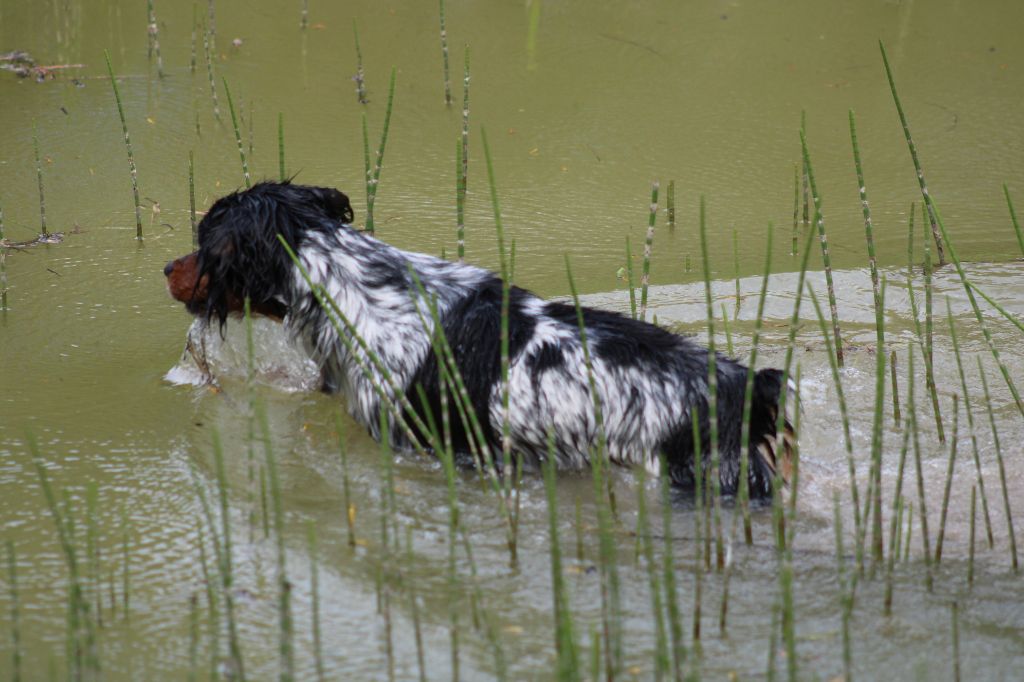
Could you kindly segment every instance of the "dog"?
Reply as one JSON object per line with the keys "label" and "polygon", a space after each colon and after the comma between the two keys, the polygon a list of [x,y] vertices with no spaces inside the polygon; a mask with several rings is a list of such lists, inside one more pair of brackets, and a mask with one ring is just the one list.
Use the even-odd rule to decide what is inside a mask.
{"label": "dog", "polygon": [[[409,399],[404,405],[422,424],[440,416],[450,374],[439,370],[434,319],[438,320],[464,384],[479,431],[451,418],[450,437],[454,451],[469,453],[481,436],[490,452],[501,453],[505,416],[501,360],[502,279],[483,268],[395,248],[353,227],[354,215],[348,197],[336,189],[298,185],[287,182],[264,182],[218,199],[198,225],[198,250],[165,265],[168,292],[195,316],[224,326],[229,316],[240,314],[248,297],[251,311],[281,321],[320,367],[324,391],[342,393],[354,418],[380,439],[381,386],[392,399],[398,386]],[[692,490],[696,479],[694,425],[698,426],[702,466],[710,472],[709,351],[690,339],[615,312],[581,308],[589,359],[584,349],[575,305],[543,300],[523,288],[508,287],[508,438],[517,461],[535,466],[547,458],[551,443],[560,468],[585,468],[601,444],[610,462],[659,470],[659,455],[663,453],[672,483]],[[775,433],[784,376],[775,368],[754,373],[749,438],[749,491],[752,497],[770,497],[777,468],[784,481],[788,475],[794,436],[789,420]],[[719,473],[722,494],[736,494],[740,475],[741,424],[748,368],[719,354],[716,358]],[[393,422],[387,433],[393,446],[410,446],[409,432]],[[388,380],[353,339],[359,336],[391,376]],[[299,269],[279,240],[286,242],[303,266]],[[333,302],[322,306],[318,293]],[[338,325],[339,312],[348,326]]]}

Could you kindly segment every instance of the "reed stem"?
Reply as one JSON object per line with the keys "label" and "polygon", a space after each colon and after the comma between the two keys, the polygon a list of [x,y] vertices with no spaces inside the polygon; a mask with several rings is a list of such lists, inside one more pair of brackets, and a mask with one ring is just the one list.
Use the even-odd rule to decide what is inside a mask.
{"label": "reed stem", "polygon": [[[740,464],[738,483],[738,497],[743,520],[745,542],[749,546],[753,544],[749,488],[749,458],[750,430],[755,372],[768,285],[771,272],[773,245],[773,224],[769,222],[765,253],[765,264],[762,275],[762,280],[749,359],[745,384],[743,410],[741,419]],[[736,517],[734,512],[734,522]]]}
{"label": "reed stem", "polygon": [[196,217],[196,205],[194,175],[194,154],[192,150],[189,151],[189,188],[190,214],[190,221],[192,244],[193,250],[198,249],[198,223]]}
{"label": "reed stem", "polygon": [[651,201],[649,207],[649,218],[645,241],[643,266],[641,278],[641,295],[640,312],[639,316],[642,321],[646,320],[650,267],[650,263],[652,252],[652,246],[656,219],[659,187],[659,181],[652,182]]}
{"label": "reed stem", "polygon": [[844,367],[844,357],[843,344],[839,326],[839,318],[837,308],[830,255],[821,206],[821,198],[818,192],[810,159],[805,131],[801,128],[800,135],[802,151],[806,163],[808,180],[814,204],[814,221],[817,228],[824,266],[829,303],[837,361],[840,367]]}
{"label": "reed stem", "polygon": [[49,234],[47,224],[45,208],[44,189],[43,175],[38,138],[34,128],[33,135],[33,143],[36,165],[40,212],[41,230],[41,234],[45,236]]}
{"label": "reed stem", "polygon": [[976,356],[979,374],[982,385],[993,438],[994,447],[999,470],[1002,491],[1007,523],[1007,529],[1010,545],[1013,571],[1016,573],[1019,569],[1017,547],[1008,490],[1006,474],[1002,452],[987,380],[980,356]]}
{"label": "reed stem", "polygon": [[670,232],[674,232],[676,225],[675,189],[675,180],[670,180],[667,188],[666,211],[668,227]]}
{"label": "reed stem", "polygon": [[251,187],[251,180],[246,155],[244,150],[238,122],[229,86],[226,78],[222,78],[230,113],[235,137],[241,162],[246,189]]}
{"label": "reed stem", "polygon": [[388,97],[380,143],[376,154],[373,168],[372,177],[368,177],[367,210],[365,229],[370,235],[374,235],[374,218],[373,211],[381,174],[384,155],[393,107],[396,74],[396,70],[393,66],[389,86]]}
{"label": "reed stem", "polygon": [[278,149],[279,171],[279,179],[283,182],[287,179],[287,175],[285,161],[284,120],[283,113],[279,112],[278,121]]}
{"label": "reed stem", "polygon": [[361,50],[357,23],[353,19],[353,30],[355,47],[357,58],[357,71],[353,78],[356,84],[357,101],[361,104],[365,105],[369,103],[365,87],[365,79],[362,54]]}
{"label": "reed stem", "polygon": [[21,663],[23,656],[21,645],[20,612],[20,605],[17,578],[17,566],[14,543],[11,539],[6,540],[8,572],[8,583],[10,603],[11,631],[11,674],[10,679],[14,682],[21,682]]}
{"label": "reed stem", "polygon": [[[213,30],[212,25],[209,31],[204,30],[204,39],[203,43],[205,60],[207,67],[207,72],[210,89],[214,115],[216,120],[220,122],[220,113],[219,104],[215,82],[213,64],[211,53],[213,49]],[[211,1],[211,10],[212,8],[212,0]]]}
{"label": "reed stem", "polygon": [[450,106],[452,102],[451,87],[449,71],[449,56],[447,38],[445,8],[445,4],[444,0],[440,0],[440,34],[443,59],[443,75],[444,83],[445,105]]}
{"label": "reed stem", "polygon": [[1024,255],[1024,237],[1015,212],[1013,203],[1006,183],[1003,183],[1003,189],[1012,223],[1022,255]]}
{"label": "reed stem", "polygon": [[879,44],[884,66],[891,91],[903,129],[904,134],[915,168],[919,184],[929,217],[933,237],[935,242],[939,260],[938,266],[942,267],[946,263],[944,254],[943,241],[937,226],[937,214],[927,187],[915,145],[912,138],[908,122],[898,95],[884,46],[880,39]]}
{"label": "reed stem", "polygon": [[939,529],[936,541],[935,560],[937,566],[941,561],[950,494],[957,452],[959,431],[959,415],[958,404],[959,394],[953,393],[953,424],[952,439],[945,480]]}
{"label": "reed stem", "polygon": [[122,126],[128,158],[130,174],[133,192],[137,232],[136,236],[138,240],[142,240],[142,233],[141,208],[137,177],[137,170],[135,162],[125,116],[115,76],[114,76],[108,52],[105,49],[104,54]]}
{"label": "reed stem", "polygon": [[951,339],[960,379],[960,383],[971,440],[973,457],[977,476],[977,486],[980,492],[989,548],[994,547],[994,539],[981,465],[974,420],[973,413],[960,351],[956,329],[948,296],[946,300],[947,318]]}
{"label": "reed stem", "polygon": [[930,536],[928,528],[928,516],[925,498],[925,490],[919,438],[919,424],[917,418],[915,391],[916,376],[915,372],[913,347],[908,348],[908,409],[916,472],[921,533],[926,573],[925,578],[925,584],[928,592],[932,592],[933,582],[932,555],[930,547]]}
{"label": "reed stem", "polygon": [[[709,259],[706,229],[706,213],[705,200],[702,194],[700,202],[700,216],[699,225],[705,288],[705,298],[708,333],[707,377],[708,391],[708,418],[710,437],[709,449],[711,468],[710,481],[715,529],[716,563],[718,570],[723,569],[725,560],[721,521],[721,489],[718,423],[718,396],[717,355],[715,345],[714,314],[713,310]],[[695,451],[695,456],[702,456],[701,451]]]}

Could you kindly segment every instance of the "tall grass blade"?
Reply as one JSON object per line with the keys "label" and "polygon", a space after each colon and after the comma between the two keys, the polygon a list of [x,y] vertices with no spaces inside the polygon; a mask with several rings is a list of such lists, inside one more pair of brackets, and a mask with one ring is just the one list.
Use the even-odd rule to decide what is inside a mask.
{"label": "tall grass blade", "polygon": [[941,267],[946,264],[943,246],[943,240],[940,236],[937,224],[937,216],[927,186],[916,148],[911,135],[908,122],[898,95],[884,45],[880,39],[879,45],[891,93],[893,97],[916,172],[918,181],[927,210],[931,226],[932,234],[935,242],[939,260],[938,266]]}

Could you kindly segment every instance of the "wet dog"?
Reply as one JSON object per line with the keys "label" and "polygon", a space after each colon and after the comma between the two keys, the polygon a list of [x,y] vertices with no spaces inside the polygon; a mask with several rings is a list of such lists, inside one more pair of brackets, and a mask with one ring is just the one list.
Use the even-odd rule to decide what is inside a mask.
{"label": "wet dog", "polygon": [[[353,212],[347,197],[335,189],[266,181],[217,200],[199,224],[199,250],[169,263],[164,269],[170,294],[194,315],[223,326],[229,316],[240,314],[247,297],[253,312],[280,320],[320,366],[324,390],[344,394],[352,416],[378,438],[382,390],[393,396],[397,386],[410,398],[405,409],[440,418],[446,372],[439,372],[432,305],[460,373],[487,448],[500,454],[505,415],[500,357],[503,281],[489,270],[395,248],[353,228]],[[699,430],[702,466],[709,466],[709,351],[687,338],[613,312],[582,308],[590,371],[574,306],[545,300],[512,285],[508,309],[508,423],[512,453],[531,465],[547,457],[550,433],[560,467],[587,466],[600,441],[611,462],[658,470],[658,455],[663,452],[673,483],[692,488],[694,481],[695,425]],[[751,496],[769,496],[777,466],[788,473],[792,432],[788,420],[777,437],[776,425],[783,373],[773,368],[754,373],[749,442],[749,481]],[[740,474],[741,424],[748,368],[719,354],[716,359],[718,443],[722,491],[727,495],[736,492]],[[477,433],[452,412],[451,439],[456,451],[471,452]],[[409,446],[408,432],[397,424],[388,429],[392,444]],[[347,342],[359,337],[380,360],[367,363],[365,349]],[[304,268],[297,267],[277,236],[291,247]],[[318,294],[334,302],[322,307]],[[377,361],[391,378],[383,379]]]}

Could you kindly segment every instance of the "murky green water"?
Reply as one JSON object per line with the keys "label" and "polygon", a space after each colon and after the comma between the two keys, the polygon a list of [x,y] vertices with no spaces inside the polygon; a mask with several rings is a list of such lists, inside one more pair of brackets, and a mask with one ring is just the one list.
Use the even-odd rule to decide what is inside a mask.
{"label": "murky green water", "polygon": [[[460,106],[444,107],[437,10],[433,3],[310,4],[310,27],[300,31],[300,4],[217,2],[214,61],[222,121],[215,120],[200,40],[196,74],[190,73],[191,3],[157,3],[165,79],[146,58],[146,3],[0,3],[0,52],[25,49],[42,64],[84,64],[41,84],[0,71],[0,199],[7,238],[28,241],[40,231],[32,132],[40,140],[48,227],[67,233],[64,243],[8,253],[9,308],[0,320],[0,529],[16,552],[22,665],[29,680],[64,674],[68,572],[25,440],[33,432],[55,486],[70,495],[80,552],[86,552],[86,499],[96,486],[102,620],[98,652],[106,678],[161,679],[189,673],[190,597],[198,596],[200,671],[210,670],[209,618],[197,527],[209,539],[191,470],[208,496],[214,492],[213,433],[225,444],[240,634],[248,677],[271,678],[278,669],[276,547],[263,533],[257,485],[250,484],[248,403],[240,329],[230,329],[220,392],[164,381],[178,361],[190,319],[165,293],[161,268],[189,249],[188,152],[195,152],[197,201],[202,206],[243,183],[221,77],[231,84],[256,177],[277,176],[277,114],[284,114],[288,172],[303,182],[339,186],[363,214],[362,114],[374,145],[382,123],[389,70],[397,67],[395,108],[376,208],[379,236],[407,249],[455,251],[454,149],[460,128]],[[877,39],[885,41],[932,191],[973,280],[1017,315],[1024,314],[1024,275],[1000,183],[1024,206],[1024,128],[1019,94],[1024,88],[1023,8],[1012,2],[973,3],[847,3],[448,3],[454,95],[461,102],[462,48],[473,52],[467,252],[471,261],[494,267],[496,250],[479,130],[487,127],[507,232],[517,240],[516,281],[545,295],[566,295],[565,252],[590,303],[626,310],[624,237],[642,244],[652,180],[675,181],[678,226],[670,233],[659,215],[652,270],[653,308],[660,320],[703,335],[703,294],[696,235],[699,196],[706,195],[716,299],[734,316],[733,230],[737,231],[742,306],[731,330],[740,355],[749,347],[768,222],[776,224],[775,273],[799,268],[788,252],[801,110],[823,202],[849,351],[843,377],[862,492],[867,473],[874,391],[874,328],[862,225],[846,112],[855,109],[881,264],[888,277],[886,331],[897,354],[903,415],[908,401],[907,349],[915,337],[905,282],[907,216],[920,195],[878,54]],[[855,674],[868,678],[952,677],[951,600],[959,603],[960,651],[965,677],[1013,680],[1024,661],[1024,587],[1012,571],[997,460],[975,356],[985,363],[1012,506],[1024,494],[1023,421],[990,356],[954,270],[936,274],[937,313],[949,295],[961,344],[995,543],[988,548],[979,502],[975,584],[967,582],[970,490],[976,479],[969,427],[961,402],[958,451],[943,556],[931,594],[924,589],[920,512],[911,458],[903,492],[914,508],[910,560],[897,565],[894,615],[882,617],[883,581],[861,581],[851,627]],[[348,470],[359,545],[348,548],[333,398],[289,389],[279,370],[300,371],[284,360],[265,365],[257,398],[265,404],[280,466],[299,678],[314,676],[307,526],[316,527],[325,669],[335,679],[387,678],[385,625],[376,604],[382,482],[379,449],[347,419]],[[812,308],[803,307],[797,357],[801,367],[803,467],[794,559],[798,662],[801,678],[831,679],[843,673],[831,498],[838,490],[851,529],[847,465],[833,383]],[[519,571],[510,571],[498,506],[467,473],[457,488],[479,578],[482,613],[492,621],[513,679],[545,678],[554,665],[547,511],[539,477],[524,481]],[[460,614],[462,678],[493,676],[496,661],[484,629],[473,628],[470,563],[459,553],[460,588],[453,598],[447,586],[447,512],[445,479],[437,462],[401,454],[394,459],[399,525],[411,529],[414,558],[394,562],[415,586],[429,677],[450,678],[449,603]],[[755,517],[755,546],[734,543],[727,633],[718,633],[723,576],[703,575],[703,670],[708,677],[765,675],[779,579],[767,512]],[[571,601],[581,643],[601,621],[596,528],[590,478],[567,475],[558,480],[559,516]],[[651,678],[655,642],[645,564],[636,560],[636,478],[616,473],[627,677]],[[916,388],[930,539],[934,543],[949,450],[938,443],[918,352]],[[671,510],[679,590],[689,648],[694,606],[694,517],[684,499]],[[139,169],[146,240],[138,245],[124,145],[103,59],[106,48],[118,74]],[[764,363],[782,363],[796,276],[784,273],[771,279]],[[417,677],[411,598],[402,590],[392,595],[391,622],[397,678]],[[947,325],[936,325],[936,371],[947,434],[952,430],[952,393],[962,393]],[[992,311],[985,319],[1014,381],[1024,376],[1018,330]],[[890,506],[902,437],[887,402],[883,487]],[[2,570],[0,676],[11,670],[9,573]],[[358,21],[370,105],[355,101],[352,20]],[[128,535],[130,617],[124,608],[122,528]],[[271,353],[275,328],[265,325],[259,347]],[[824,276],[808,275],[820,296]]]}

